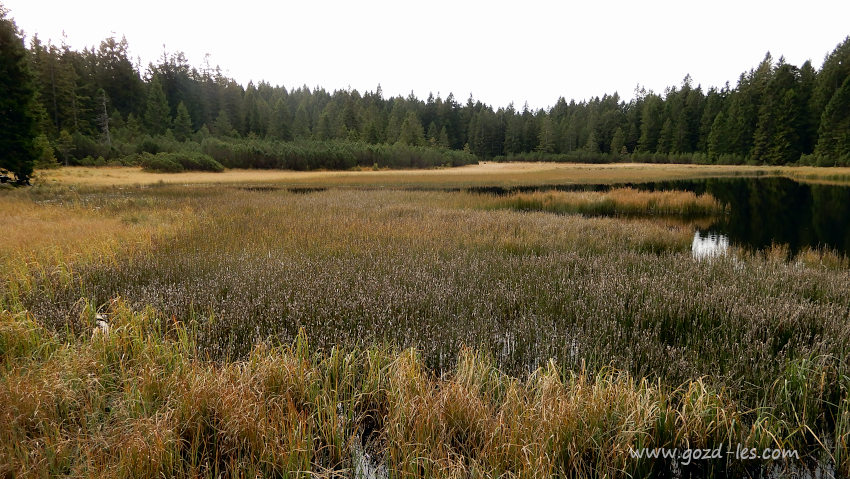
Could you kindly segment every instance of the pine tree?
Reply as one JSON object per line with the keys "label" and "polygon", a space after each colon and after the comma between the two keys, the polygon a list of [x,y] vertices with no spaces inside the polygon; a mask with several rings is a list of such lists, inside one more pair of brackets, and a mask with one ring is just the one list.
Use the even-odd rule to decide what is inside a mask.
{"label": "pine tree", "polygon": [[12,172],[20,182],[26,182],[32,172],[35,158],[34,141],[36,134],[36,120],[33,115],[36,92],[27,61],[27,53],[20,34],[14,22],[6,17],[7,11],[0,4],[0,93],[0,147],[0,168]]}
{"label": "pine tree", "polygon": [[162,85],[160,78],[156,75],[154,75],[149,85],[148,94],[145,112],[145,120],[146,126],[149,132],[156,135],[165,133],[171,126],[170,110]]}
{"label": "pine tree", "polygon": [[191,118],[188,110],[183,101],[178,104],[177,113],[174,123],[174,135],[177,140],[182,142],[190,139],[193,131]]}

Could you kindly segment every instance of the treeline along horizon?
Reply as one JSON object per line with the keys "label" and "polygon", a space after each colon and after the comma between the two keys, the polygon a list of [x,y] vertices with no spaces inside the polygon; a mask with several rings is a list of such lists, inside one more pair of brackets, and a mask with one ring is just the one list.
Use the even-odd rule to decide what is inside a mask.
{"label": "treeline along horizon", "polygon": [[[295,156],[299,150],[280,146],[280,142],[312,143],[333,141],[331,148],[304,147],[305,154],[319,150],[347,150],[339,144],[397,145],[384,156],[398,153],[404,145],[416,149],[421,156],[426,149],[463,150],[472,155],[453,155],[447,164],[463,164],[478,159],[540,160],[601,162],[626,161],[781,164],[850,165],[850,36],[825,57],[819,70],[809,60],[799,67],[767,54],[756,67],[740,75],[736,85],[704,90],[687,75],[680,85],[667,88],[663,93],[641,90],[627,103],[616,93],[579,102],[560,97],[550,109],[494,108],[471,97],[462,104],[451,94],[444,98],[430,95],[424,101],[413,95],[384,98],[380,86],[374,91],[312,89],[305,86],[291,89],[262,82],[243,86],[224,75],[219,67],[192,67],[182,53],[167,54],[144,70],[130,60],[127,39],[106,38],[98,47],[79,50],[44,42],[34,35],[26,48],[37,99],[33,106],[40,133],[35,146],[43,164],[57,161],[71,165],[122,159],[134,154],[168,152],[186,149],[220,153],[215,159],[226,163],[228,151],[241,151],[239,167],[292,167],[273,153],[282,149]],[[344,161],[303,163],[304,167],[349,167],[376,154],[359,154]],[[407,160],[395,166],[435,166],[427,161]],[[256,165],[245,151],[263,151]],[[201,146],[210,137],[219,139],[210,146]]]}

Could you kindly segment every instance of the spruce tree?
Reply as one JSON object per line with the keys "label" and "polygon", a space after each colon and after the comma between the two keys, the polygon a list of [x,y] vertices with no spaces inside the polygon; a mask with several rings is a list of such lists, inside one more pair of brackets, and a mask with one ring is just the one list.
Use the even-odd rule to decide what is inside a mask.
{"label": "spruce tree", "polygon": [[615,155],[620,155],[626,153],[625,148],[625,135],[621,127],[617,127],[612,137],[610,148],[610,152]]}
{"label": "spruce tree", "polygon": [[19,182],[27,182],[32,171],[35,158],[34,140],[36,136],[36,120],[34,116],[35,98],[35,89],[27,61],[27,53],[20,33],[12,19],[6,18],[7,11],[0,4],[0,168],[12,172]]}
{"label": "spruce tree", "polygon": [[660,135],[663,125],[663,109],[664,107],[662,99],[657,95],[651,94],[645,98],[642,110],[641,134],[638,143],[638,149],[643,152],[652,152],[656,151]]}
{"label": "spruce tree", "polygon": [[171,121],[169,106],[163,89],[161,81],[158,75],[154,75],[149,86],[145,112],[145,120],[146,126],[149,132],[156,135],[165,133],[170,127]]}
{"label": "spruce tree", "polygon": [[799,160],[801,154],[799,136],[799,120],[800,110],[795,90],[790,88],[786,92],[776,113],[773,136],[771,143],[771,148],[767,157],[767,162],[774,165],[787,164]]}
{"label": "spruce tree", "polygon": [[436,123],[432,121],[429,125],[427,135],[427,140],[429,145],[433,146],[437,145],[439,138],[439,132],[437,128]]}
{"label": "spruce tree", "polygon": [[800,147],[803,154],[810,154],[813,152],[817,138],[818,120],[820,119],[813,114],[812,105],[812,100],[817,78],[817,73],[811,63],[811,61],[806,61],[800,69],[800,83],[798,89],[798,100],[800,104]]}
{"label": "spruce tree", "polygon": [[273,110],[269,127],[269,132],[270,136],[276,139],[287,141],[292,140],[291,122],[288,108],[284,100],[282,98],[277,101]]}
{"label": "spruce tree", "polygon": [[584,149],[589,153],[600,153],[601,151],[596,136],[595,129],[591,129],[586,143]]}
{"label": "spruce tree", "polygon": [[371,119],[366,122],[362,136],[364,141],[371,144],[376,144],[380,142],[380,133],[378,123],[376,119]]}
{"label": "spruce tree", "polygon": [[544,115],[540,123],[540,127],[538,133],[538,143],[535,150],[545,153],[553,153],[555,150],[556,142],[555,131],[551,121],[548,115]]}
{"label": "spruce tree", "polygon": [[823,166],[846,165],[850,162],[850,75],[844,81],[841,86],[834,94],[825,108],[821,120],[815,153],[818,158],[818,164]]}
{"label": "spruce tree", "polygon": [[513,112],[513,106],[511,106],[508,113],[505,132],[504,149],[506,154],[519,153],[523,151],[523,127],[524,123],[521,117],[517,115]]}
{"label": "spruce tree", "polygon": [[450,148],[450,141],[448,137],[446,126],[443,126],[440,131],[438,139],[438,146],[445,148]]}
{"label": "spruce tree", "polygon": [[709,158],[716,162],[719,156],[729,153],[727,126],[727,116],[725,111],[720,111],[716,116],[712,124],[707,143],[708,152]]}
{"label": "spruce tree", "polygon": [[310,116],[305,104],[303,103],[298,106],[293,123],[292,134],[295,139],[308,139],[311,135],[311,123]]}
{"label": "spruce tree", "polygon": [[412,146],[423,146],[425,143],[424,130],[418,117],[415,113],[411,111],[407,115],[402,124],[400,131],[398,142],[404,144]]}
{"label": "spruce tree", "polygon": [[668,118],[664,121],[657,144],[656,153],[670,153],[673,145],[674,135],[673,124],[670,118]]}
{"label": "spruce tree", "polygon": [[331,119],[333,115],[327,107],[322,113],[316,126],[313,131],[313,137],[317,140],[327,140],[334,137]]}
{"label": "spruce tree", "polygon": [[214,124],[214,132],[217,136],[221,136],[228,137],[233,136],[237,133],[233,127],[226,110],[222,108],[219,112]]}
{"label": "spruce tree", "polygon": [[834,95],[841,86],[846,78],[850,77],[850,35],[843,42],[838,45],[826,58],[820,70],[817,74],[815,84],[810,102],[811,111],[815,118],[819,121],[826,108]]}
{"label": "spruce tree", "polygon": [[177,140],[182,142],[190,139],[193,131],[191,118],[189,112],[182,100],[178,105],[177,112],[174,123],[174,135]]}

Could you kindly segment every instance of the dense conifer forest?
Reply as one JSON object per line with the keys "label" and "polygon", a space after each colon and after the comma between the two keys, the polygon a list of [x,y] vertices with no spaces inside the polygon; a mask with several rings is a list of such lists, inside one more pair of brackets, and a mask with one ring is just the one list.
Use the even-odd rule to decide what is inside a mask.
{"label": "dense conifer forest", "polygon": [[[704,88],[689,77],[659,93],[637,88],[634,98],[626,102],[616,93],[579,101],[559,97],[549,109],[509,106],[496,108],[470,98],[430,96],[384,97],[380,85],[370,91],[274,86],[266,82],[241,85],[207,62],[193,67],[182,53],[165,53],[157,62],[144,66],[133,60],[126,39],[106,38],[98,46],[77,51],[64,44],[45,43],[34,34],[26,45],[7,13],[3,28],[20,43],[36,101],[25,102],[36,125],[32,152],[37,167],[56,165],[141,164],[155,170],[210,169],[240,167],[312,169],[364,166],[419,167],[468,164],[478,159],[607,162],[619,161],[752,164],[850,165],[850,37],[842,41],[817,69],[810,60],[798,67],[768,53],[756,67],[740,75],[735,85]],[[14,41],[3,43],[4,57],[14,54]]]}

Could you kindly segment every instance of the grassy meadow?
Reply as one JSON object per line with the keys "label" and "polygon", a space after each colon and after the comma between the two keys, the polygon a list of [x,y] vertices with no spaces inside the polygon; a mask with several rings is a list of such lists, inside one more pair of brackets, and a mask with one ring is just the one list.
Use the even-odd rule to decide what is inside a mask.
{"label": "grassy meadow", "polygon": [[[676,471],[699,475],[737,475],[818,462],[850,475],[850,367],[850,270],[846,257],[813,249],[791,258],[782,247],[704,260],[691,258],[692,228],[683,218],[725,214],[714,198],[682,192],[646,192],[625,188],[602,192],[519,193],[501,196],[465,191],[463,186],[613,182],[745,174],[776,174],[834,180],[835,170],[667,165],[601,165],[489,164],[448,169],[326,172],[239,171],[155,174],[129,168],[72,168],[40,172],[34,187],[0,190],[0,202],[11,230],[0,241],[0,477],[60,475],[110,477],[264,477],[351,476],[364,450],[393,477],[643,477]],[[629,450],[648,447],[732,449],[738,446],[798,450],[802,460],[787,462],[720,460],[680,463],[631,457]],[[96,312],[107,313],[112,330],[106,334],[92,334]]]}

